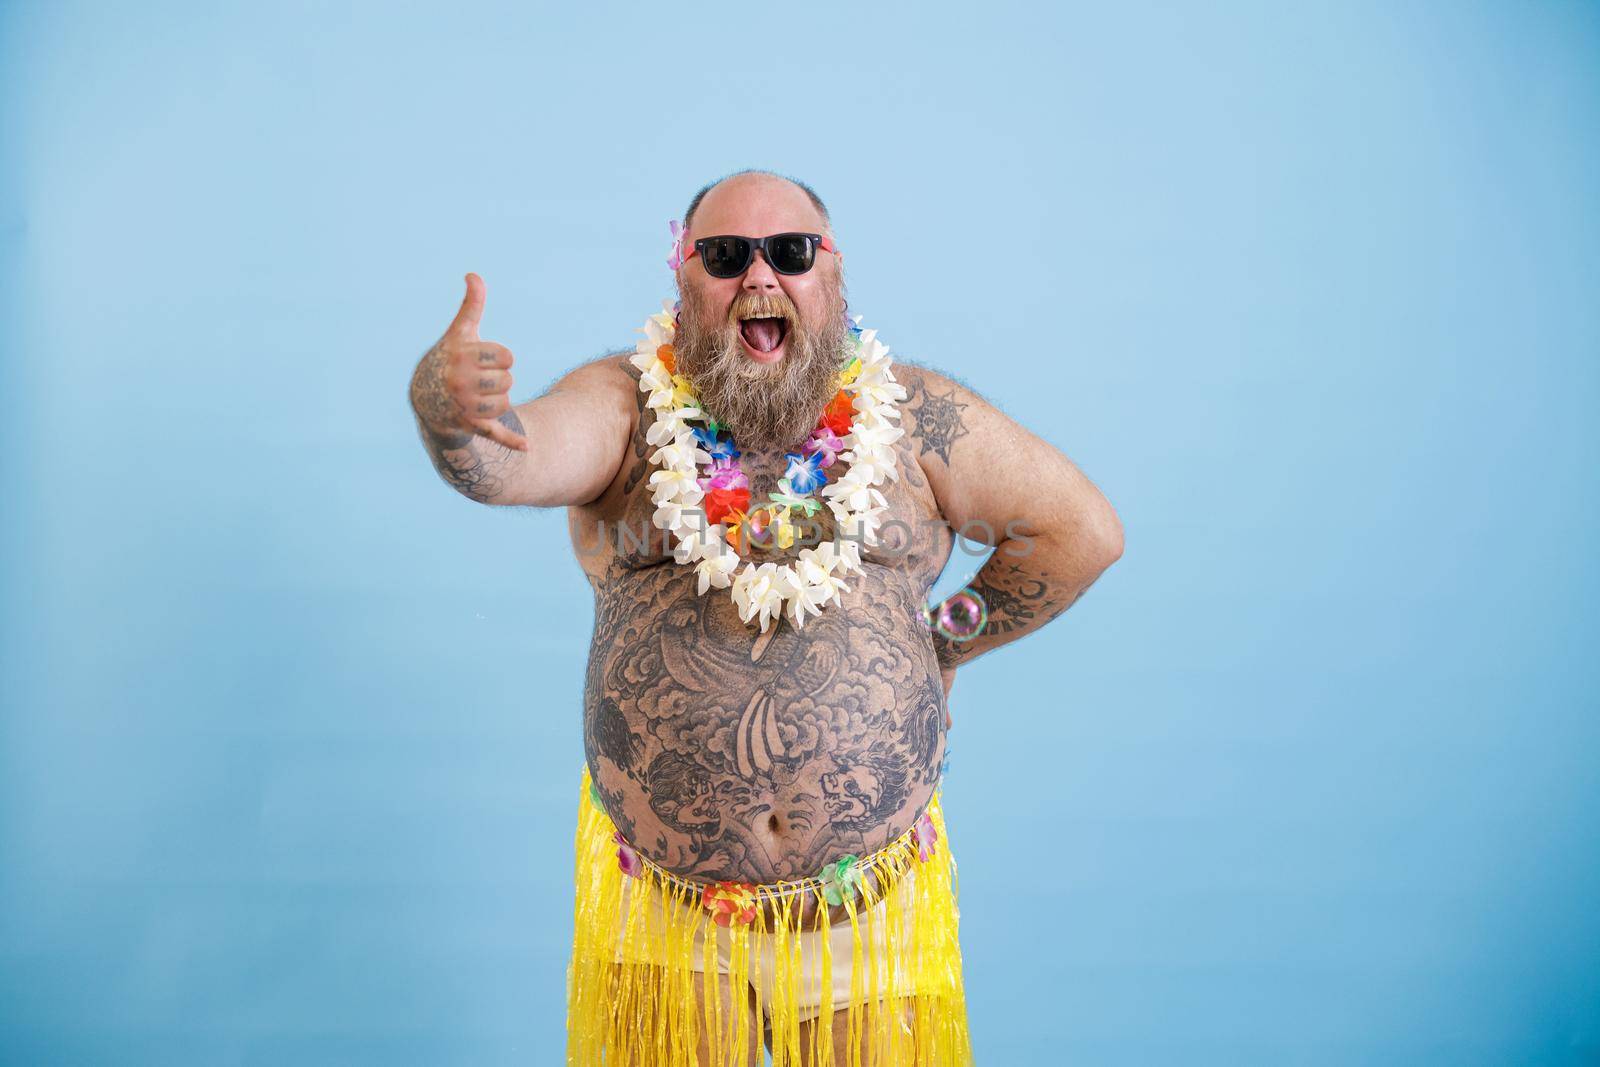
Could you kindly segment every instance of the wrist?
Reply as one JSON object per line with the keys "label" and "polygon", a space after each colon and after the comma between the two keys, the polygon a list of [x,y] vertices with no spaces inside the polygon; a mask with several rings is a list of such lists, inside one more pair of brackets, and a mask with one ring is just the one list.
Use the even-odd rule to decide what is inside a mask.
{"label": "wrist", "polygon": [[414,405],[414,411],[419,429],[428,443],[439,450],[458,450],[470,447],[474,434],[456,427],[448,426],[441,427],[429,421],[423,414],[421,410]]}

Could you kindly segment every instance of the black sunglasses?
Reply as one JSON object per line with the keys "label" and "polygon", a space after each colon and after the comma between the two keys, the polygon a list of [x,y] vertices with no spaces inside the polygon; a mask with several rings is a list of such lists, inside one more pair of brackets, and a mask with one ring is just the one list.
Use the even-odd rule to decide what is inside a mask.
{"label": "black sunglasses", "polygon": [[817,248],[838,254],[829,237],[813,233],[789,232],[754,238],[732,235],[714,236],[696,240],[689,257],[699,254],[707,274],[717,278],[737,277],[746,271],[758,250],[762,251],[768,263],[776,273],[788,275],[804,274],[813,267]]}

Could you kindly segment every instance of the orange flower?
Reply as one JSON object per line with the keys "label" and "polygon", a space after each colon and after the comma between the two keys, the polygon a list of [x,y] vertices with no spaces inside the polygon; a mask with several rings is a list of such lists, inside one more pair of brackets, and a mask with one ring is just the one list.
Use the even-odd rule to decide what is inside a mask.
{"label": "orange flower", "polygon": [[722,881],[705,887],[702,896],[702,904],[710,911],[713,922],[722,927],[727,927],[732,923],[747,925],[756,918],[756,899],[753,885],[728,881]]}
{"label": "orange flower", "polygon": [[845,390],[841,389],[835,395],[828,405],[819,421],[819,427],[825,426],[841,437],[849,433],[854,414],[853,400]]}
{"label": "orange flower", "polygon": [[748,537],[747,527],[751,517],[742,511],[730,512],[726,523],[725,540],[728,546],[742,557],[748,557],[751,548],[746,542]]}
{"label": "orange flower", "polygon": [[736,511],[729,521],[725,539],[729,546],[742,556],[747,556],[753,548],[758,547],[767,550],[791,547],[796,530],[782,510],[763,505],[748,512]]}
{"label": "orange flower", "polygon": [[669,374],[675,374],[675,352],[672,344],[661,344],[656,351],[656,355],[664,364]]}

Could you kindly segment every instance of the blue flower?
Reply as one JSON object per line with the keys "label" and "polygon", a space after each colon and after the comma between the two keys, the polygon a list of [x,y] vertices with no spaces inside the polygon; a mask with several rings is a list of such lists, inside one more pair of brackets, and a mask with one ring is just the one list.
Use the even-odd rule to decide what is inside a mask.
{"label": "blue flower", "polygon": [[822,456],[817,451],[809,455],[791,452],[786,454],[788,464],[784,477],[796,495],[804,496],[812,493],[818,488],[827,483],[827,477],[822,471]]}
{"label": "blue flower", "polygon": [[717,430],[701,427],[693,427],[692,432],[702,448],[712,457],[713,461],[720,461],[725,464],[731,463],[740,453],[734,446],[732,439],[722,437]]}

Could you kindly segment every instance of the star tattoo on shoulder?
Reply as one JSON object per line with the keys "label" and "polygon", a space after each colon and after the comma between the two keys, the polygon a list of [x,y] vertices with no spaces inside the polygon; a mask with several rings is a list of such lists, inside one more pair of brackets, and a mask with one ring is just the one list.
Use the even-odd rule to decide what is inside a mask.
{"label": "star tattoo on shoulder", "polygon": [[935,453],[948,465],[950,461],[950,451],[956,440],[968,433],[962,414],[967,405],[955,399],[954,387],[946,394],[937,393],[926,381],[921,381],[915,390],[920,403],[910,410],[915,419],[915,435],[921,442],[921,453]]}

